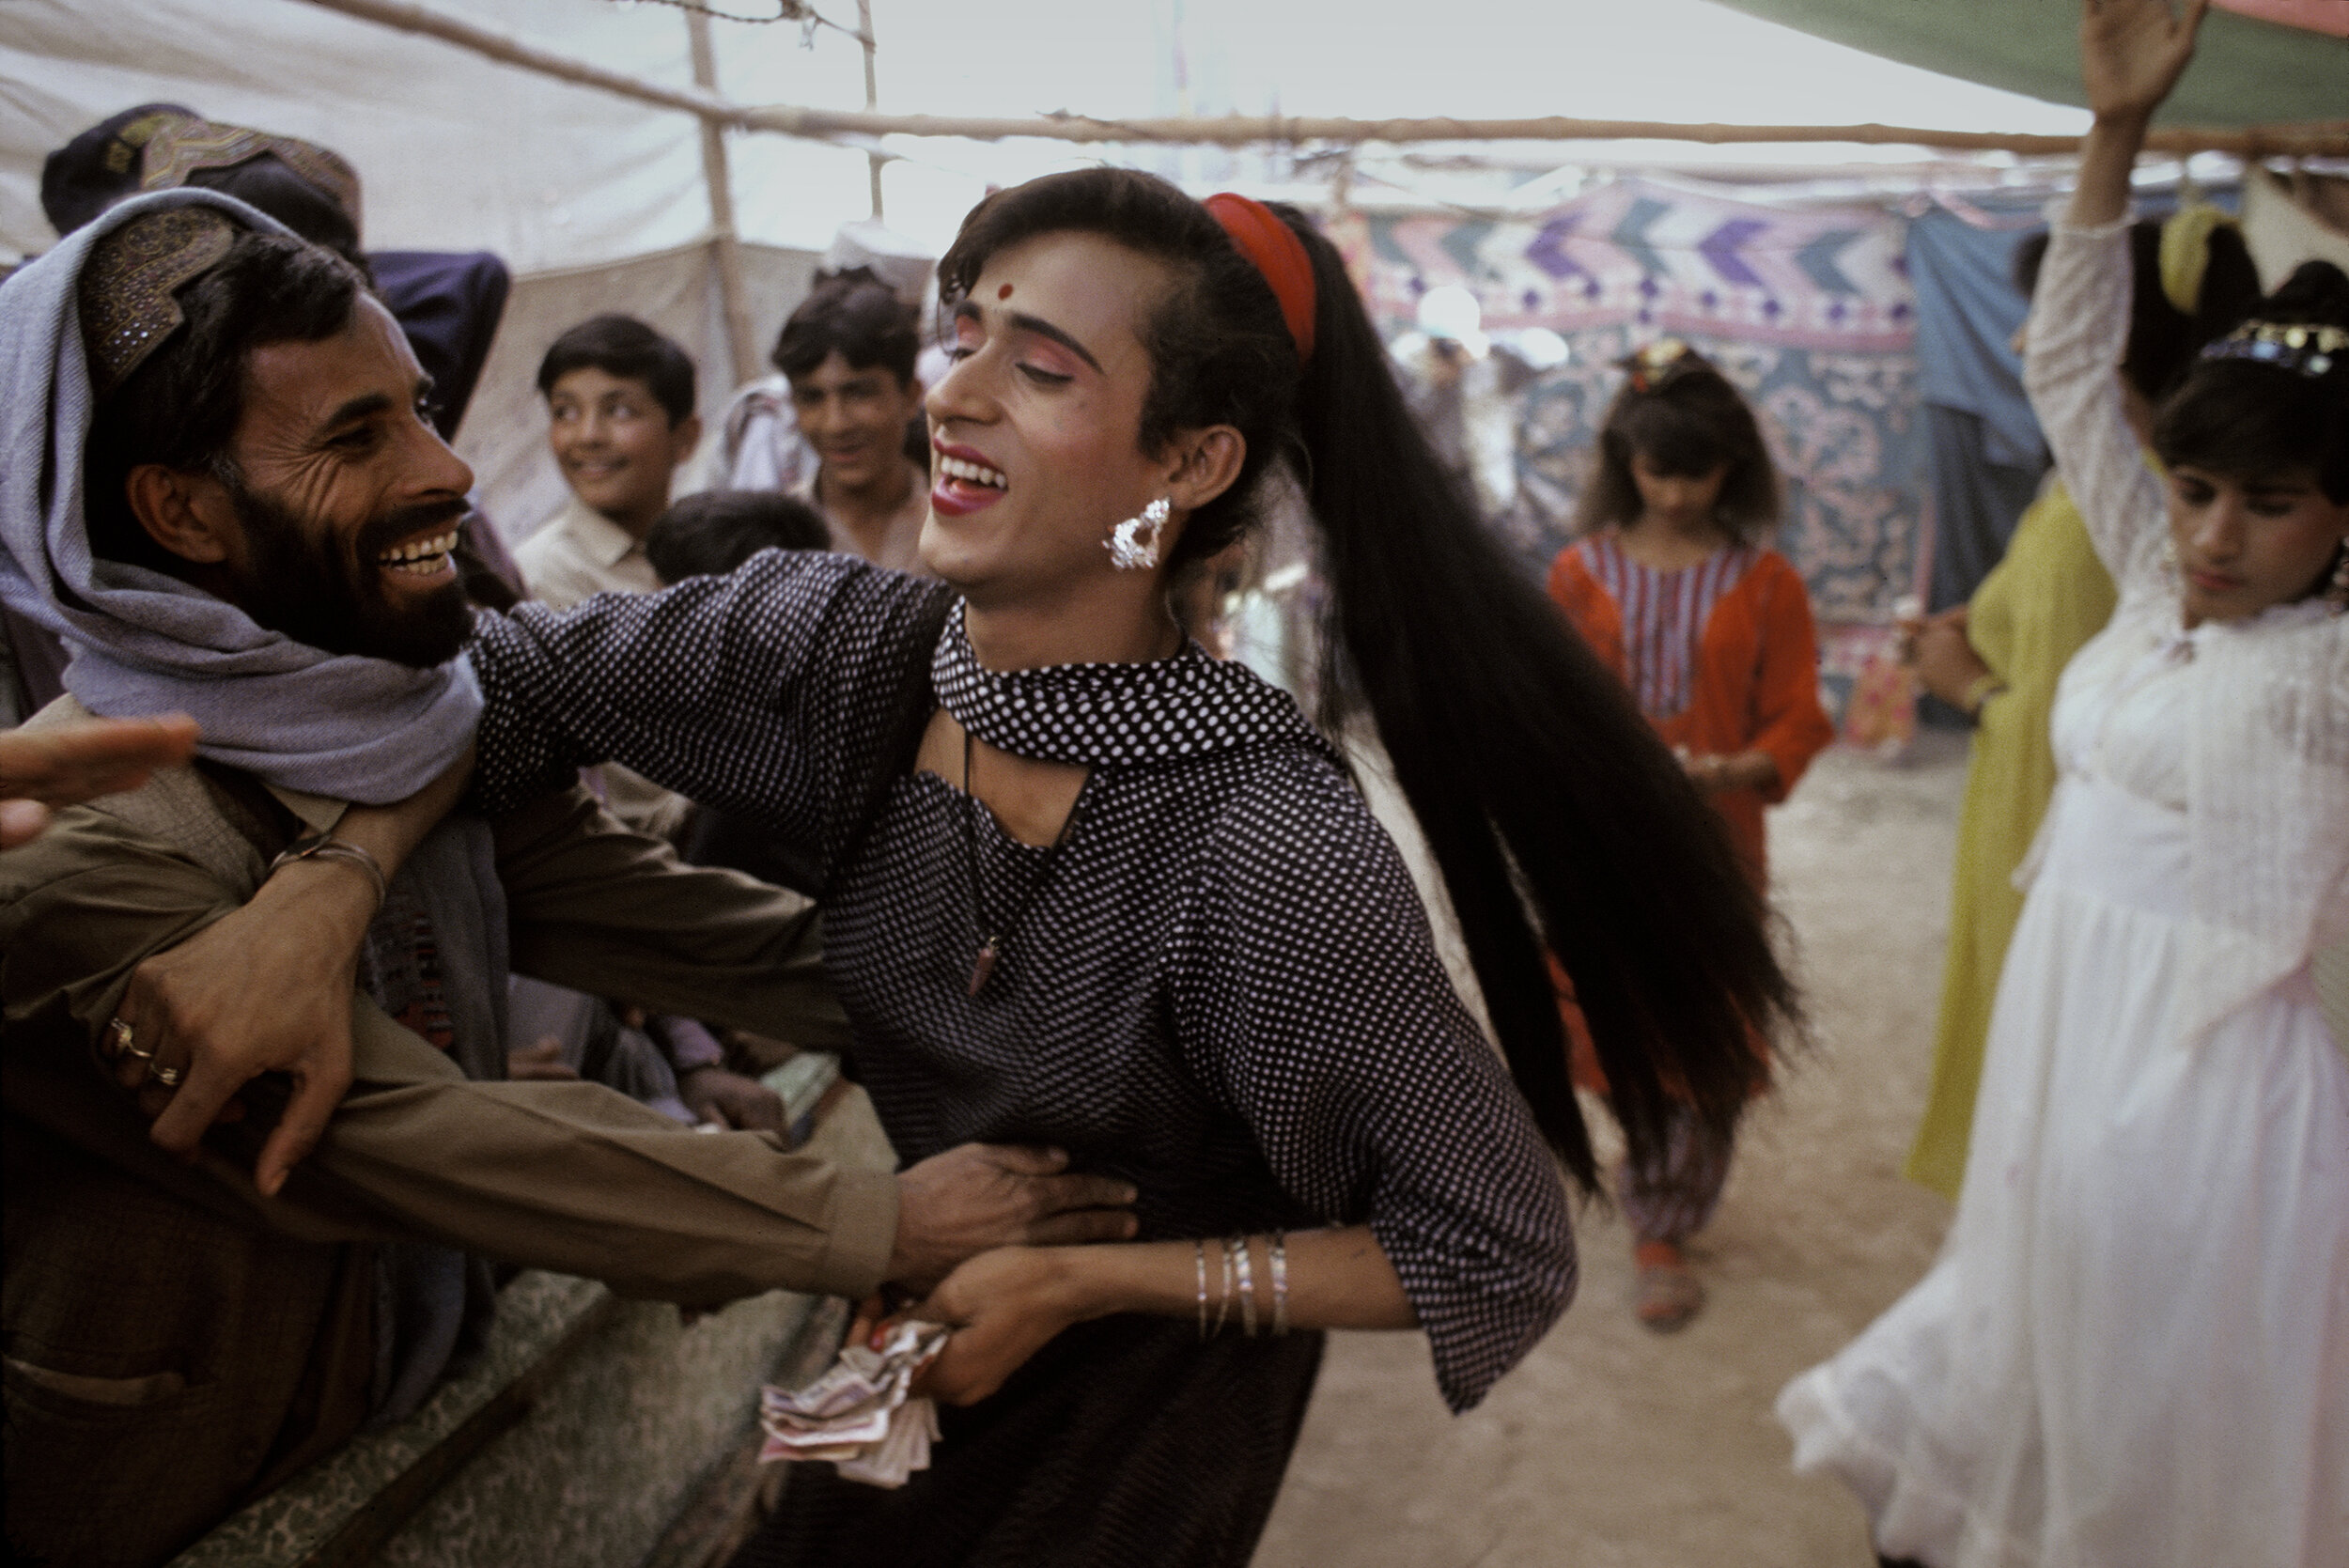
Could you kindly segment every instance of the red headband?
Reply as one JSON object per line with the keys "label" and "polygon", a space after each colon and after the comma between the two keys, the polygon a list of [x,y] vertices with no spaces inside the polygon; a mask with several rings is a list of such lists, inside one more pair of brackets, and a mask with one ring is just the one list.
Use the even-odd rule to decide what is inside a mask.
{"label": "red headband", "polygon": [[1301,240],[1283,220],[1259,202],[1235,193],[1222,193],[1207,197],[1203,204],[1271,287],[1301,362],[1310,361],[1315,344],[1316,288],[1311,258]]}

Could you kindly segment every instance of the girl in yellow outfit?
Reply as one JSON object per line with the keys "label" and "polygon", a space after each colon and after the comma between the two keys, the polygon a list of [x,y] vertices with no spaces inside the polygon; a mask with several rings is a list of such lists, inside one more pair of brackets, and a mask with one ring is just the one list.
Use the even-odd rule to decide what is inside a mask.
{"label": "girl in yellow outfit", "polygon": [[[1915,659],[1924,687],[1977,721],[1953,875],[1951,924],[1930,1097],[1906,1168],[1907,1177],[1955,1200],[1962,1182],[1988,1021],[2007,947],[2024,902],[2012,879],[2037,832],[2057,777],[2047,725],[2058,678],[2076,652],[2104,628],[2115,604],[2115,591],[2067,490],[2053,477],[2017,523],[2002,560],[1983,581],[1969,602],[1929,619],[1916,633]],[[2164,223],[2138,223],[2130,235],[2135,281],[2130,337],[2120,373],[2125,407],[2141,444],[2149,438],[2153,403],[2205,341],[2230,328],[2261,296],[2257,274],[2238,232],[2208,206],[2190,206]],[[2018,252],[2018,284],[2030,293],[2046,243],[2038,234]]]}

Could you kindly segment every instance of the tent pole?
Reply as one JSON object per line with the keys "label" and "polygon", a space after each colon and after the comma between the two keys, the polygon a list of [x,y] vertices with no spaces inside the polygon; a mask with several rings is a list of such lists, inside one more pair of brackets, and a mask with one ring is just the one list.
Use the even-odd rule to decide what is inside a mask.
{"label": "tent pole", "polygon": [[[431,36],[510,65],[740,129],[822,140],[835,135],[911,135],[988,140],[1019,137],[1083,143],[1162,143],[1240,146],[1268,142],[1557,141],[1649,139],[1717,145],[1850,143],[2050,156],[2077,155],[2081,140],[2072,136],[1959,132],[1874,124],[1841,126],[1749,126],[1576,119],[1560,116],[1515,119],[1288,117],[1272,115],[1102,120],[1083,116],[972,117],[733,104],[707,92],[672,89],[536,48],[409,0],[304,0],[309,4],[408,32]],[[2349,119],[2269,126],[2156,129],[2146,138],[2146,150],[2160,153],[2225,152],[2246,159],[2349,156]]]}
{"label": "tent pole", "polygon": [[[865,108],[869,113],[878,109],[876,63],[877,42],[873,26],[871,0],[858,0],[865,95]],[[877,152],[868,153],[871,215],[877,223],[884,217],[882,184],[883,158]]]}
{"label": "tent pole", "polygon": [[[757,378],[759,358],[751,318],[723,124],[705,116],[700,120],[701,152],[710,214],[710,241],[727,335],[735,387]],[[708,14],[699,8],[686,8],[693,78],[698,87],[716,97],[716,66]]]}

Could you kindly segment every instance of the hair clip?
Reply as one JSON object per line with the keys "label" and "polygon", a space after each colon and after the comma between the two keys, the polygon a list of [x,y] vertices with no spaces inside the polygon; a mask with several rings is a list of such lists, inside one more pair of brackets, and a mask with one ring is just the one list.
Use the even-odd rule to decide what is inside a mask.
{"label": "hair clip", "polygon": [[2349,330],[2327,325],[2247,321],[2231,334],[2205,346],[2199,356],[2203,359],[2239,359],[2263,364],[2311,379],[2327,374],[2349,346]]}
{"label": "hair clip", "polygon": [[1705,363],[1686,341],[1667,336],[1644,346],[1619,364],[1630,373],[1630,383],[1635,391],[1643,394],[1658,391],[1683,371],[1701,366]]}

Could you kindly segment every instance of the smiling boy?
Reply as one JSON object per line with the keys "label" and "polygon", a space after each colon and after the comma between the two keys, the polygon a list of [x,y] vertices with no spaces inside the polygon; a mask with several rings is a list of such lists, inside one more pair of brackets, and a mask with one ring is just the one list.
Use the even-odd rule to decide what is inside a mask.
{"label": "smiling boy", "polygon": [[697,446],[703,427],[695,412],[695,373],[692,362],[676,343],[635,318],[606,314],[579,324],[560,335],[542,360],[537,382],[550,408],[550,447],[572,496],[563,511],[513,552],[535,597],[559,609],[604,590],[653,593],[661,584],[643,551],[643,538],[669,505],[674,474]]}
{"label": "smiling boy", "polygon": [[818,469],[792,492],[817,507],[831,531],[832,548],[890,569],[924,573],[918,545],[928,512],[929,475],[905,454],[907,427],[922,412],[925,387],[915,372],[920,345],[915,315],[891,288],[858,272],[825,282],[793,312],[781,333],[772,359],[786,378],[798,428],[816,452]]}

